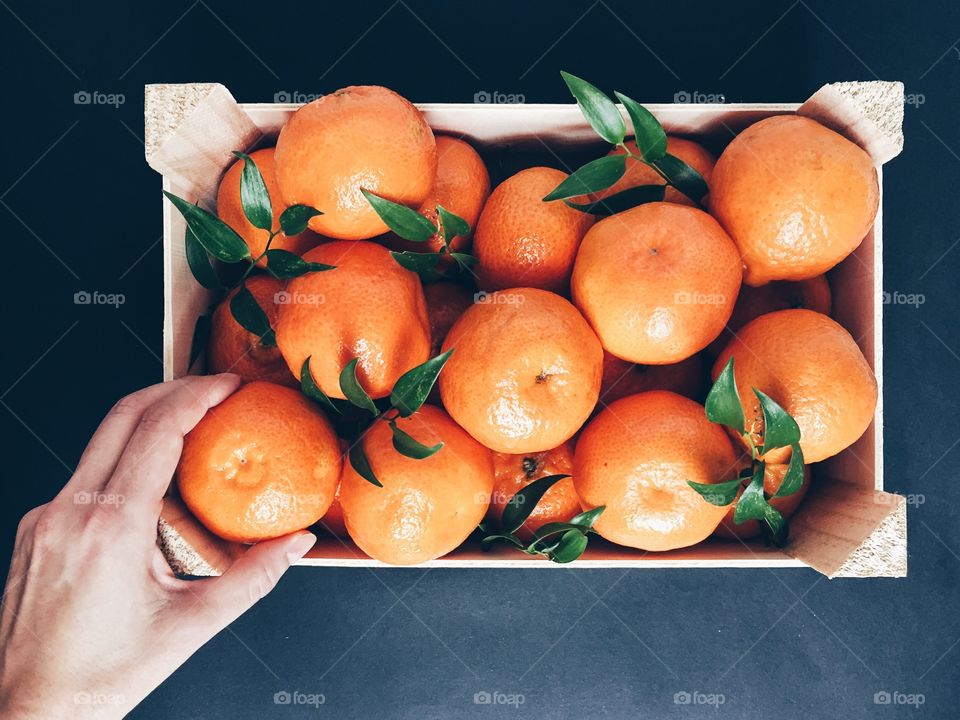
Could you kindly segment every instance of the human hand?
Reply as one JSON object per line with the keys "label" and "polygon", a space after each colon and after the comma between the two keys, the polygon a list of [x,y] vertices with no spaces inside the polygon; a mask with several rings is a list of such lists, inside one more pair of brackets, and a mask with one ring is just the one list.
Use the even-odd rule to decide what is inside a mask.
{"label": "human hand", "polygon": [[316,539],[307,531],[256,544],[221,577],[187,581],[176,578],[156,544],[156,529],[163,497],[179,460],[184,437],[210,409],[228,397],[240,384],[237,375],[190,377],[146,388],[119,401],[101,423],[68,483],[51,502],[28,512],[19,525],[0,615],[0,716],[9,720],[41,718],[122,718],[193,653],[272,589],[289,565],[303,556]]}

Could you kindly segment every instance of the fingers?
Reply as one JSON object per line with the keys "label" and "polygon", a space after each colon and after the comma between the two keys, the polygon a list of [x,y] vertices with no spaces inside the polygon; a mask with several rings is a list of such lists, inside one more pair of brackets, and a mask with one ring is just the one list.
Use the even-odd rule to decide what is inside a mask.
{"label": "fingers", "polygon": [[195,607],[195,619],[211,637],[231,623],[272,590],[289,567],[305,555],[316,541],[316,537],[308,531],[298,533],[256,544],[231,566],[223,576],[191,584],[200,588],[196,594],[201,602]]}
{"label": "fingers", "polygon": [[105,488],[106,492],[122,499],[122,504],[133,512],[145,510],[149,513],[156,513],[178,463],[185,435],[203,418],[207,411],[227,398],[239,385],[240,379],[237,375],[224,374],[214,376],[192,377],[179,384],[170,392],[144,410],[129,439]]}
{"label": "fingers", "polygon": [[75,493],[83,491],[89,492],[102,489],[113,472],[120,457],[134,430],[148,407],[174,391],[179,385],[191,381],[190,377],[174,381],[153,385],[124,397],[113,406],[99,426],[83,453],[73,475],[60,494],[71,499]]}

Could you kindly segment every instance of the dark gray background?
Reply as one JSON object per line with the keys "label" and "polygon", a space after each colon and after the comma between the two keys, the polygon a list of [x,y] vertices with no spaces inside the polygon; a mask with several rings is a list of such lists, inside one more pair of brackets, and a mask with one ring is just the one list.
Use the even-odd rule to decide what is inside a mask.
{"label": "dark gray background", "polygon": [[[915,102],[905,108],[906,151],[885,169],[885,288],[924,296],[923,305],[885,308],[886,486],[919,497],[909,516],[910,577],[902,580],[827,580],[808,570],[589,571],[339,570],[293,569],[272,595],[199,652],[132,715],[137,718],[573,717],[957,717],[960,654],[957,406],[960,339],[956,282],[960,218],[960,131],[955,112],[960,66],[960,7],[954,2],[688,2],[500,3],[381,2],[236,4],[209,0],[95,5],[0,0],[0,57],[4,71],[2,155],[0,159],[0,237],[4,251],[4,343],[0,417],[4,444],[0,552],[7,561],[18,516],[61,488],[100,417],[119,396],[160,379],[162,292],[160,180],[142,160],[142,85],[149,82],[220,81],[242,101],[272,101],[277,92],[322,93],[348,84],[383,83],[415,101],[471,101],[477,92],[523,93],[527,101],[568,102],[558,71],[566,69],[647,102],[670,102],[678,92],[722,93],[728,101],[798,101],[829,80],[902,79]],[[78,290],[124,293],[127,302],[119,309],[73,305]],[[319,708],[274,705],[275,692],[323,693],[326,703]],[[123,93],[121,107],[73,104],[74,92]],[[681,692],[723,693],[720,707],[675,705],[674,694]],[[879,691],[924,695],[920,708],[873,704]],[[523,695],[523,705],[476,705],[473,695],[481,691]]]}

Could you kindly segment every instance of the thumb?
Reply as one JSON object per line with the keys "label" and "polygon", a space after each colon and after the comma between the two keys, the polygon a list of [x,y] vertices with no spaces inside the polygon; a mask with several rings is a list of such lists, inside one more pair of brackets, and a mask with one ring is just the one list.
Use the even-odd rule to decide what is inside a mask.
{"label": "thumb", "polygon": [[245,553],[220,577],[203,581],[203,587],[198,594],[201,601],[199,610],[210,632],[211,637],[235,620],[272,590],[289,567],[304,556],[318,539],[311,532],[303,531],[282,537],[257,543]]}

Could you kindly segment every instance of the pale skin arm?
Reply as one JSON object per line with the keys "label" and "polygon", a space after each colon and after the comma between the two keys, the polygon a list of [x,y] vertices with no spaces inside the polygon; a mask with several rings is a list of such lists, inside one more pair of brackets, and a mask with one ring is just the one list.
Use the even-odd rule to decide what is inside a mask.
{"label": "pale skin arm", "polygon": [[270,591],[288,567],[311,547],[316,537],[306,531],[255,545],[221,577],[188,582],[174,577],[156,544],[156,528],[163,497],[179,460],[184,435],[213,407],[230,395],[240,383],[236,375],[191,377],[147,388],[121,400],[101,423],[67,485],[51,502],[31,511],[21,520],[0,612],[0,716],[8,720],[43,718],[121,718],[206,642]]}

